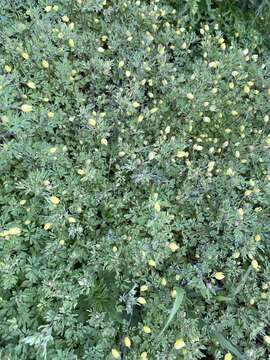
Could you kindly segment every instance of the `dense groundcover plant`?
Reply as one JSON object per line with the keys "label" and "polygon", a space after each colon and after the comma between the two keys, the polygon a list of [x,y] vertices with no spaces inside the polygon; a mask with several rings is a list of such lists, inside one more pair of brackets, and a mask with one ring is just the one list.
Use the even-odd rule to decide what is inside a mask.
{"label": "dense groundcover plant", "polygon": [[[1,144],[0,233],[0,355],[4,360],[43,359],[161,359],[178,360],[215,359],[270,359],[269,289],[270,281],[269,245],[270,185],[269,162],[270,136],[270,53],[264,40],[268,35],[241,21],[233,28],[225,25],[227,20],[211,17],[193,23],[192,12],[175,10],[171,1],[88,0],[36,1],[1,0],[0,33],[0,140]],[[198,1],[191,1],[188,5],[195,6]],[[169,317],[168,327],[162,331]]]}

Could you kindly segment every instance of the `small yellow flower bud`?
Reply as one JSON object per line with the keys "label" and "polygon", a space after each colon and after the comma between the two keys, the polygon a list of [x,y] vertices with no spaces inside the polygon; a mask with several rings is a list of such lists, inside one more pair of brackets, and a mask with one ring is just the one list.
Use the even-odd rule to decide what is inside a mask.
{"label": "small yellow flower bud", "polygon": [[121,359],[121,355],[119,351],[117,349],[113,348],[111,351],[112,355],[114,359]]}
{"label": "small yellow flower bud", "polygon": [[179,248],[179,246],[177,244],[173,242],[174,243],[170,243],[169,245],[169,249],[170,248],[172,252],[176,252]]}
{"label": "small yellow flower bud", "polygon": [[156,202],[154,206],[154,208],[156,212],[160,212],[161,208],[159,202]]}
{"label": "small yellow flower bud", "polygon": [[107,139],[103,138],[101,140],[101,144],[107,146],[108,144],[108,143]]}
{"label": "small yellow flower bud", "polygon": [[138,297],[137,300],[138,303],[142,305],[145,305],[146,304],[146,300],[142,297]]}
{"label": "small yellow flower bud", "polygon": [[44,225],[44,229],[47,230],[51,229],[52,225],[51,223],[47,223],[45,224]]}
{"label": "small yellow flower bud", "polygon": [[144,326],[143,329],[143,331],[147,334],[151,333],[151,328],[147,326]]}
{"label": "small yellow flower bud", "polygon": [[131,346],[131,341],[129,337],[125,337],[124,339],[124,343],[126,347],[130,348]]}
{"label": "small yellow flower bud", "polygon": [[225,278],[224,273],[222,272],[216,272],[214,276],[217,280],[221,280]]}
{"label": "small yellow flower bud", "polygon": [[194,99],[194,95],[191,93],[189,93],[186,95],[187,99],[192,100]]}
{"label": "small yellow flower bud", "polygon": [[17,227],[12,227],[14,228],[10,228],[8,231],[9,236],[10,235],[14,235],[14,236],[22,234],[21,233],[21,229]]}
{"label": "small yellow flower bud", "polygon": [[48,69],[49,68],[49,64],[47,60],[43,60],[42,63],[42,65],[44,69]]}
{"label": "small yellow flower bud", "polygon": [[264,342],[269,345],[270,345],[270,336],[269,335],[265,335],[263,338]]}
{"label": "small yellow flower bud", "polygon": [[140,291],[143,292],[147,291],[148,290],[148,286],[147,285],[143,285],[140,287]]}
{"label": "small yellow flower bud", "polygon": [[88,124],[92,126],[93,127],[97,126],[96,125],[96,120],[94,118],[90,118],[88,121]]}
{"label": "small yellow flower bud", "polygon": [[60,203],[60,199],[58,197],[54,196],[53,195],[50,199],[52,204],[57,205]]}
{"label": "small yellow flower bud", "polygon": [[148,265],[151,267],[156,267],[156,262],[154,260],[150,259],[148,262]]}
{"label": "small yellow flower bud", "polygon": [[74,48],[75,47],[75,43],[73,39],[69,39],[68,44],[70,48]]}
{"label": "small yellow flower bud", "polygon": [[183,339],[178,339],[175,341],[174,348],[177,350],[179,350],[185,347],[186,345]]}
{"label": "small yellow flower bud", "polygon": [[22,111],[28,113],[26,112],[30,112],[34,109],[33,108],[31,105],[27,104],[23,104],[21,107],[21,109]]}
{"label": "small yellow flower bud", "polygon": [[30,88],[32,89],[36,89],[36,86],[34,82],[30,81],[28,81],[26,85]]}
{"label": "small yellow flower bud", "polygon": [[118,67],[119,69],[123,67],[124,67],[125,64],[123,60],[121,60],[120,62],[119,60]]}

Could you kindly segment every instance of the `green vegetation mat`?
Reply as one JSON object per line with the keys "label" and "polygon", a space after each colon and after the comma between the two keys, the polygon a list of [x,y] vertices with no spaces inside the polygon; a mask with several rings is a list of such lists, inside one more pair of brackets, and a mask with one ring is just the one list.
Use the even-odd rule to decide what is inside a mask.
{"label": "green vegetation mat", "polygon": [[270,170],[270,18],[268,1],[88,0],[0,0],[0,319],[0,360],[113,360],[265,360],[270,359]]}

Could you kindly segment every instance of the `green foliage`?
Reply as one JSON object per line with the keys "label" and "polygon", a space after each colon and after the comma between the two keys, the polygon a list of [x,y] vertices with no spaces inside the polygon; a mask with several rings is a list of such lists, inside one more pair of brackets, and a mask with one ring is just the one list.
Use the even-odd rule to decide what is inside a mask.
{"label": "green foliage", "polygon": [[[222,359],[228,351],[236,358],[269,360],[269,300],[270,270],[269,260],[270,160],[270,91],[269,16],[266,5],[262,18],[259,12],[265,2],[258,4],[256,19],[232,1],[145,1],[105,0],[12,1],[0,0],[1,9],[0,22],[0,164],[1,170],[0,215],[0,357],[6,360],[111,359],[119,355],[124,360],[143,359],[171,360]],[[123,340],[128,336],[131,346]]]}

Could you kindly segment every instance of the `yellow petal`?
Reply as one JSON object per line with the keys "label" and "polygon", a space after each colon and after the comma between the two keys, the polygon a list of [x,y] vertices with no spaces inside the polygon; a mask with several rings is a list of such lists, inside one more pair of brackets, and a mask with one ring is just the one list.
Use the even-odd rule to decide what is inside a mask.
{"label": "yellow petal", "polygon": [[179,248],[179,246],[175,243],[171,243],[170,242],[169,247],[173,253],[174,252],[177,251]]}
{"label": "yellow petal", "polygon": [[185,347],[186,345],[184,341],[182,340],[184,339],[178,339],[175,341],[174,348],[177,350],[179,350]]}
{"label": "yellow petal", "polygon": [[144,326],[143,329],[143,331],[147,334],[151,333],[151,328],[147,326]]}
{"label": "yellow petal", "polygon": [[160,209],[160,205],[157,201],[154,206],[156,212],[160,212],[161,208]]}
{"label": "yellow petal", "polygon": [[60,203],[60,199],[58,197],[54,196],[53,195],[50,199],[52,203],[52,204],[57,205]]}
{"label": "yellow petal", "polygon": [[21,110],[24,112],[31,112],[33,109],[31,105],[27,104],[23,104],[21,107]]}
{"label": "yellow petal", "polygon": [[142,297],[138,297],[137,300],[138,303],[142,305],[145,305],[146,304],[146,300]]}
{"label": "yellow petal", "polygon": [[131,341],[129,337],[125,337],[124,339],[124,343],[126,347],[130,348],[131,346]]}
{"label": "yellow petal", "polygon": [[13,227],[15,228],[11,228],[8,230],[8,234],[11,235],[20,235],[21,233],[21,229],[17,227]]}
{"label": "yellow petal", "polygon": [[221,280],[225,278],[223,277],[225,277],[223,272],[216,272],[214,276],[217,280]]}
{"label": "yellow petal", "polygon": [[111,351],[113,358],[118,359],[122,358],[121,357],[121,354],[120,353],[117,349],[113,348]]}

